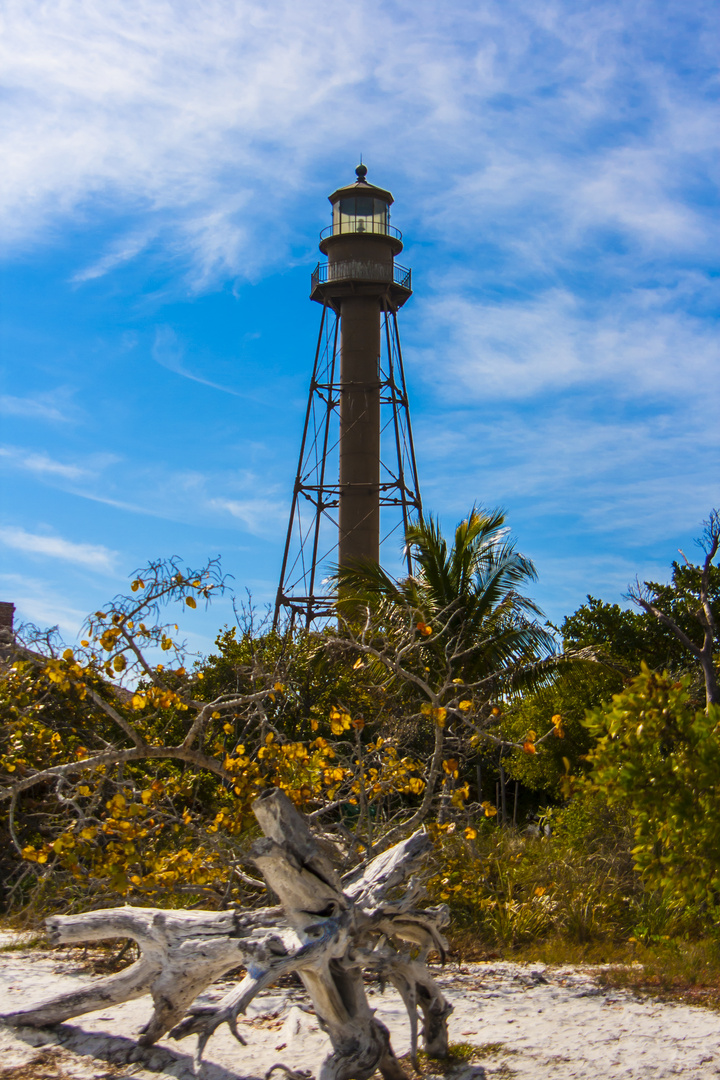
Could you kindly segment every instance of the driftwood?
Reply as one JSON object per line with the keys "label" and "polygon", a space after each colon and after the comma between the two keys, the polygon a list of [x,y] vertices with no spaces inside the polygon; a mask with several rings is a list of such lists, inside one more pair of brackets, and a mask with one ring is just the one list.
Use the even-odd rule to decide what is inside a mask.
{"label": "driftwood", "polygon": [[[149,993],[153,995],[154,1012],[139,1041],[149,1046],[168,1032],[175,1039],[198,1034],[197,1062],[213,1032],[225,1022],[242,1045],[236,1019],[257,994],[287,973],[296,971],[310,997],[320,1025],[329,1037],[333,1049],[320,1068],[318,1080],[365,1080],[378,1068],[386,1080],[405,1080],[405,1074],[394,1054],[386,1027],[375,1017],[365,994],[364,971],[397,988],[407,1008],[411,1029],[411,1059],[417,1064],[418,1018],[422,1013],[422,1035],[428,1055],[441,1058],[448,1053],[447,1018],[452,1009],[426,969],[427,953],[435,948],[443,959],[446,943],[441,932],[448,919],[445,907],[417,911],[413,905],[420,890],[410,876],[431,845],[426,833],[416,833],[341,880],[332,862],[332,849],[312,834],[306,821],[282,792],[273,788],[252,806],[265,836],[253,844],[252,859],[281,904],[249,912],[171,911],[133,907],[100,910],[77,916],[53,916],[46,921],[52,943],[86,942],[110,938],[132,938],[140,947],[140,958],[127,969],[79,990],[0,1017],[11,1025],[45,1026]],[[242,981],[213,1006],[193,1006],[193,1001],[213,981],[239,965],[247,971]],[[402,899],[391,898],[404,885]]]}

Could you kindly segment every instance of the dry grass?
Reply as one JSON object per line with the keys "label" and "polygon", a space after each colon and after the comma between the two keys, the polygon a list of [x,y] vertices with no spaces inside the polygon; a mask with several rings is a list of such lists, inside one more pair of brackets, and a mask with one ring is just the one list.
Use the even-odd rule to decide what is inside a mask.
{"label": "dry grass", "polygon": [[[486,1063],[489,1058],[505,1057],[519,1052],[501,1042],[479,1044],[463,1043],[450,1043],[448,1056],[443,1059],[431,1058],[422,1050],[418,1051],[418,1068],[416,1075],[427,1078],[437,1076],[451,1078],[466,1066],[482,1062]],[[505,1063],[493,1064],[493,1077],[510,1076],[514,1074]],[[409,1055],[406,1054],[400,1059],[408,1072],[414,1071],[411,1065]]]}
{"label": "dry grass", "polygon": [[[46,1049],[41,1052],[29,1062],[22,1065],[6,1068],[0,1067],[0,1080],[74,1080],[77,1075],[67,1071],[63,1064],[61,1052],[53,1049]],[[126,1070],[109,1065],[102,1066],[97,1062],[98,1071],[94,1073],[95,1080],[114,1080],[126,1074]]]}
{"label": "dry grass", "polygon": [[466,930],[452,939],[454,958],[462,962],[479,962],[499,959],[522,963],[556,966],[581,966],[590,969],[601,985],[653,996],[665,1000],[703,1006],[720,1011],[720,942],[714,938],[695,940],[672,938],[648,945],[635,941],[594,941],[581,943],[559,937],[490,952]]}
{"label": "dry grass", "polygon": [[657,997],[720,1010],[720,948],[716,940],[668,941],[661,946],[649,947],[637,947],[632,963],[607,967],[597,973],[598,980],[604,985],[628,990]]}

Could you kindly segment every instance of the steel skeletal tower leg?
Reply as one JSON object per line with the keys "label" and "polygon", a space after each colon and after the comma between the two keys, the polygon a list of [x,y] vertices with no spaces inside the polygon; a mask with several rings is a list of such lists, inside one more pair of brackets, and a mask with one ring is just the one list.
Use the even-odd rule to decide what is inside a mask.
{"label": "steel skeletal tower leg", "polygon": [[[340,468],[340,420],[342,396],[349,388],[341,382],[342,359],[340,351],[342,312],[326,301],[323,308],[312,376],[275,610],[275,626],[285,613],[296,626],[318,627],[334,615],[335,595],[327,579],[341,561],[340,499],[343,486]],[[422,510],[401,348],[395,308],[384,297],[380,303],[380,351],[375,388],[379,386],[379,440],[378,501],[380,510],[380,550],[395,556],[402,546],[408,523],[421,517]],[[411,553],[405,549],[404,558],[407,573],[412,573]],[[353,528],[363,529],[363,520],[353,521]],[[367,514],[376,515],[372,505]]]}

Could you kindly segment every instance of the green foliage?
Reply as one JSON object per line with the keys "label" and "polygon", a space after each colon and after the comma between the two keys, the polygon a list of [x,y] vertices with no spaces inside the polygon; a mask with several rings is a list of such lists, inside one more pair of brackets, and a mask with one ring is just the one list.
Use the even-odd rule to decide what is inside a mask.
{"label": "green foliage", "polygon": [[[304,811],[319,811],[324,829],[335,832],[351,866],[380,838],[427,820],[438,841],[430,895],[452,907],[453,921],[491,949],[563,939],[579,945],[630,941],[644,947],[708,927],[720,908],[720,763],[720,709],[699,712],[698,659],[656,618],[591,598],[561,625],[565,647],[592,650],[599,661],[559,665],[551,636],[523,591],[535,570],[504,537],[504,517],[472,511],[448,545],[433,519],[408,533],[418,568],[414,577],[395,583],[377,566],[340,572],[341,605],[349,618],[343,632],[278,634],[252,624],[220,633],[214,654],[187,670],[176,625],[159,621],[161,605],[195,606],[224,585],[215,561],[199,572],[159,561],[137,574],[130,593],[90,616],[80,648],[23,648],[0,672],[0,770],[6,811],[0,818],[3,878],[11,906],[44,909],[122,900],[166,905],[248,903],[262,894],[245,854],[256,832],[251,803],[266,786],[280,786]],[[470,804],[478,757],[493,771],[501,755],[506,772],[533,796],[553,834],[536,838],[498,827],[494,806]],[[674,564],[672,585],[647,585],[656,606],[697,638],[691,605],[697,602],[699,568]],[[647,665],[628,687],[644,658],[653,666],[667,662],[674,675],[652,675]],[[711,605],[718,618],[718,569],[710,567]],[[371,617],[358,626],[358,603],[366,604]]]}
{"label": "green foliage", "polygon": [[[703,568],[699,565],[674,561],[672,565],[672,576],[670,584],[646,583],[656,607],[672,618],[678,626],[696,646],[701,646],[703,637],[696,615],[702,584]],[[707,572],[709,605],[716,626],[720,625],[720,566],[708,565]],[[691,656],[673,636],[679,650],[679,663],[684,664],[690,663]],[[672,660],[666,666],[673,668]],[[669,637],[666,629],[664,634]]]}
{"label": "green foliage", "polygon": [[[608,680],[612,682],[612,671],[617,684],[611,692],[620,692],[622,682],[639,673],[643,662],[652,670],[669,672],[677,677],[687,673],[693,676],[691,685],[693,698],[699,702],[703,699],[703,677],[697,658],[665,623],[646,610],[636,611],[622,608],[616,604],[608,604],[588,595],[587,602],[564,620],[560,628],[565,648],[596,648],[607,662]],[[697,648],[703,644],[703,632],[697,617],[704,568],[698,565],[674,561],[672,565],[671,582],[664,584],[646,581],[639,591],[631,590],[631,598],[642,595],[647,598],[658,611],[669,617]],[[708,604],[716,626],[720,625],[720,567],[709,565],[707,569]]]}
{"label": "green foliage", "polygon": [[568,795],[568,776],[585,771],[585,758],[593,744],[593,739],[584,722],[586,710],[609,698],[622,684],[622,680],[614,673],[597,664],[582,663],[559,672],[552,686],[540,689],[511,704],[503,716],[502,733],[510,742],[524,744],[529,733],[536,735],[531,745],[534,753],[514,748],[504,761],[508,774],[522,783],[525,788],[538,792],[555,801],[561,800]]}
{"label": "green foliage", "polygon": [[217,651],[196,665],[202,676],[201,697],[206,701],[229,690],[241,694],[253,693],[265,685],[267,671],[282,672],[282,692],[274,692],[265,705],[268,723],[275,732],[302,739],[312,739],[331,712],[338,707],[363,724],[372,722],[385,736],[393,734],[395,715],[390,696],[380,688],[372,664],[357,662],[357,656],[331,647],[324,636],[299,630],[290,635],[272,631],[256,633],[252,627],[239,632],[233,627],[220,632],[215,642]]}
{"label": "green foliage", "polygon": [[565,647],[580,649],[592,647],[598,648],[609,658],[616,662],[628,672],[638,670],[642,660],[659,653],[666,667],[668,651],[676,654],[676,639],[654,620],[645,614],[622,608],[617,604],[605,603],[588,594],[586,604],[581,605],[574,613],[563,620],[560,629]]}
{"label": "green foliage", "polygon": [[687,903],[702,901],[717,906],[720,896],[720,708],[711,705],[706,712],[693,707],[689,676],[677,681],[667,674],[657,675],[644,664],[640,675],[606,707],[589,711],[586,725],[597,741],[589,756],[592,786],[613,806],[624,806],[633,815],[635,842],[632,852],[636,867],[651,886],[661,889]]}
{"label": "green foliage", "polygon": [[473,840],[445,832],[439,842],[440,866],[429,882],[432,898],[450,904],[453,926],[487,948],[511,947],[561,937],[571,942],[628,940],[635,922],[635,910],[642,894],[642,884],[634,873],[629,852],[629,832],[622,818],[599,804],[573,810],[568,821],[563,821],[563,811],[553,817],[554,831],[550,838],[521,835],[486,824]]}
{"label": "green foliage", "polygon": [[452,934],[462,948],[517,951],[554,962],[620,955],[625,961],[648,949],[665,949],[672,940],[682,952],[681,942],[717,934],[717,910],[710,905],[681,899],[670,890],[651,887],[635,870],[632,852],[634,841],[632,816],[624,805],[609,806],[602,793],[586,785],[562,808],[548,808],[541,818],[552,826],[551,836],[531,836],[497,828],[489,822],[479,824],[473,840],[447,828],[438,830],[437,863],[429,885],[433,899],[450,905]]}

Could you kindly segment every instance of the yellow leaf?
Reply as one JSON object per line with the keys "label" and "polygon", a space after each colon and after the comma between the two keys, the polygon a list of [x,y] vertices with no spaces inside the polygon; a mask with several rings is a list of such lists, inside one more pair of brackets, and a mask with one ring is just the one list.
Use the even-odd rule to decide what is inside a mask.
{"label": "yellow leaf", "polygon": [[283,684],[277,681],[274,685],[273,689],[277,692],[283,692],[285,688]]}
{"label": "yellow leaf", "polygon": [[472,707],[472,702],[468,700],[464,700],[459,702],[458,708],[462,711],[465,712],[469,711]]}
{"label": "yellow leaf", "polygon": [[73,660],[74,656],[72,649],[68,648],[63,651],[62,657],[67,661]]}
{"label": "yellow leaf", "polygon": [[467,839],[475,839],[477,836],[477,830],[469,825],[464,831],[464,834]]}
{"label": "yellow leaf", "polygon": [[132,705],[133,709],[137,710],[141,710],[146,706],[147,702],[146,698],[140,693],[135,693],[132,698]]}
{"label": "yellow leaf", "polygon": [[88,647],[89,645],[89,641],[85,639],[82,639],[81,642],[81,646],[84,647]]}
{"label": "yellow leaf", "polygon": [[117,654],[113,659],[113,666],[114,670],[118,672],[122,672],[126,667],[126,660],[123,654]]}
{"label": "yellow leaf", "polygon": [[223,726],[223,731],[228,734],[233,733],[234,729],[232,724],[226,722]]}
{"label": "yellow leaf", "polygon": [[357,670],[361,668],[363,665],[363,660],[362,658],[358,658],[353,665],[353,670]]}
{"label": "yellow leaf", "polygon": [[187,596],[185,601],[186,605],[194,610],[197,606],[195,599],[191,596]]}

